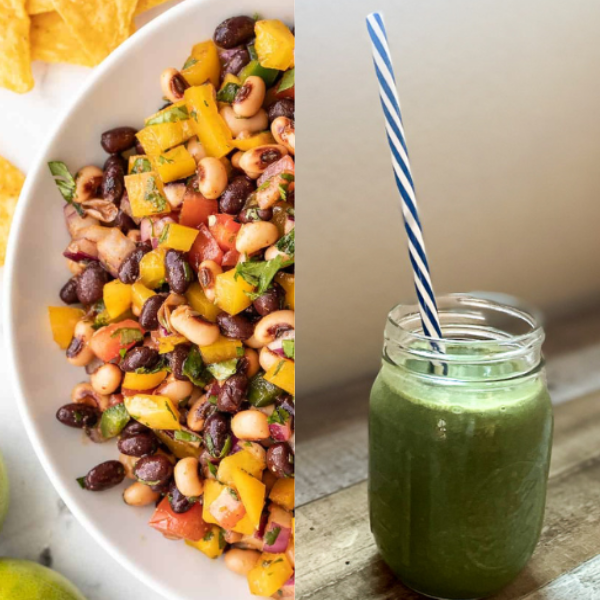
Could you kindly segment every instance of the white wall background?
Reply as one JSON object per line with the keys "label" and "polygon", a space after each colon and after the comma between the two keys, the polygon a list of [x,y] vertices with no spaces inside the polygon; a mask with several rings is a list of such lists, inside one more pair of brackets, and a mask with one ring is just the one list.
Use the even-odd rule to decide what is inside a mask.
{"label": "white wall background", "polygon": [[551,312],[565,312],[600,300],[600,2],[593,0],[352,0],[339,1],[300,0],[296,3],[299,149],[298,157],[299,213],[298,316],[300,323],[298,374],[300,392],[306,394],[377,370],[387,309],[402,299],[414,299],[404,234],[398,209],[364,19],[369,11],[383,9],[392,50],[436,293],[484,289],[514,294]]}

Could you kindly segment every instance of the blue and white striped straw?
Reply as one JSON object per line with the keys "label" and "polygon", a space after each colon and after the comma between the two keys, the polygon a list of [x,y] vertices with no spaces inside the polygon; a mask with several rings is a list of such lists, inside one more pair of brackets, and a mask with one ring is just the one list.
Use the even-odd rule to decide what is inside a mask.
{"label": "blue and white striped straw", "polygon": [[391,151],[393,168],[397,187],[401,197],[401,208],[408,238],[409,254],[413,270],[414,282],[418,299],[422,324],[425,335],[433,339],[442,339],[442,332],[427,259],[410,165],[401,114],[400,106],[386,33],[381,13],[376,12],[367,16],[367,27],[372,44],[374,64],[379,85],[380,98],[384,114],[387,136]]}

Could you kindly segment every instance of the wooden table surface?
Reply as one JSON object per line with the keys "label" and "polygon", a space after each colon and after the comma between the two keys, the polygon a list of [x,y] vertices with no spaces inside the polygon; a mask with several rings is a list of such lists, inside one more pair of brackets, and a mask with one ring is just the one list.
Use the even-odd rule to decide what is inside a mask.
{"label": "wooden table surface", "polygon": [[[367,427],[368,395],[372,380],[360,381],[338,390],[305,400],[296,425],[298,431],[296,495],[298,508],[296,512],[297,555],[296,600],[416,600],[422,597],[400,584],[379,557],[369,529],[367,499]],[[600,600],[600,311],[554,322],[548,328],[547,354],[549,386],[554,400],[561,403],[555,407],[555,432],[545,522],[540,542],[531,561],[514,583],[495,596],[493,600]]]}

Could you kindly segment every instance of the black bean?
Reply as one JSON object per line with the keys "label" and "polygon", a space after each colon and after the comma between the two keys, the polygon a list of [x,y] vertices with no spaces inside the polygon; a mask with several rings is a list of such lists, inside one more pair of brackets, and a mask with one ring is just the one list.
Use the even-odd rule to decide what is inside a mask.
{"label": "black bean", "polygon": [[252,18],[245,16],[238,16],[227,19],[217,26],[214,35],[214,40],[217,45],[223,48],[230,49],[247,43],[253,39],[254,35],[254,28],[255,22]]}
{"label": "black bean", "polygon": [[137,141],[135,135],[138,131],[131,127],[117,127],[103,133],[101,137],[101,144],[103,148],[107,153],[112,154],[119,153],[134,147]]}
{"label": "black bean", "polygon": [[294,456],[288,444],[282,442],[272,445],[267,452],[267,465],[270,471],[279,478],[289,477],[293,475],[294,471]]}
{"label": "black bean", "polygon": [[169,248],[165,256],[165,261],[166,279],[172,291],[178,294],[184,294],[187,290],[193,278],[193,274],[188,262],[183,253]]}
{"label": "black bean", "polygon": [[150,432],[151,430],[147,427],[141,423],[137,421],[132,419],[123,429],[121,432],[121,437],[126,437],[140,434],[141,433]]}
{"label": "black bean", "polygon": [[126,173],[126,168],[123,163],[124,159],[119,155],[114,154],[110,156],[106,161],[104,165],[104,169],[101,190],[102,197],[107,201],[118,204],[122,198],[125,188],[124,178]]}
{"label": "black bean", "polygon": [[89,471],[84,480],[85,488],[91,491],[102,491],[113,487],[122,482],[125,476],[125,470],[123,464],[115,460],[110,460],[98,465]]}
{"label": "black bean", "polygon": [[295,415],[295,405],[293,397],[287,394],[281,394],[276,398],[276,402],[277,406],[286,410],[293,418]]}
{"label": "black bean", "polygon": [[66,304],[73,304],[79,302],[77,294],[77,277],[72,277],[61,289],[59,295],[62,301]]}
{"label": "black bean", "polygon": [[270,221],[273,217],[273,211],[271,208],[265,209],[260,209],[256,207],[249,207],[244,209],[239,213],[238,220],[242,223],[247,223],[257,221]]}
{"label": "black bean", "polygon": [[122,283],[129,284],[135,283],[139,277],[139,264],[144,255],[147,253],[146,247],[138,246],[124,259],[119,268],[119,279]]}
{"label": "black bean", "polygon": [[109,278],[108,274],[99,263],[94,261],[89,264],[85,269],[77,278],[77,295],[80,302],[86,305],[90,305],[103,298],[103,289]]}
{"label": "black bean", "polygon": [[196,431],[202,431],[204,428],[207,419],[217,411],[217,409],[215,405],[208,401],[205,401],[196,408],[194,412],[194,422],[196,423],[195,428]]}
{"label": "black bean", "polygon": [[177,487],[174,481],[170,485],[168,491],[168,499],[172,509],[175,513],[179,514],[187,512],[194,504],[189,501],[186,496],[181,493]]}
{"label": "black bean", "polygon": [[168,358],[172,373],[175,379],[185,381],[189,380],[187,376],[183,374],[183,365],[189,354],[189,347],[184,345],[177,345],[173,351],[168,354]]}
{"label": "black bean", "polygon": [[228,378],[221,387],[217,400],[217,409],[223,412],[234,413],[238,411],[246,395],[249,383],[248,378],[244,375],[240,373],[236,373]]}
{"label": "black bean", "polygon": [[268,115],[270,123],[280,116],[283,116],[292,120],[294,120],[295,108],[295,100],[288,98],[280,99],[268,107]]}
{"label": "black bean", "polygon": [[145,368],[150,369],[158,362],[159,356],[158,351],[147,346],[138,346],[140,347],[135,347],[128,351],[119,366],[124,372],[133,372],[140,368]]}
{"label": "black bean", "polygon": [[266,316],[272,312],[280,310],[282,307],[285,293],[279,284],[275,283],[264,293],[255,300],[253,302],[253,306],[261,316]]}
{"label": "black bean", "polygon": [[144,148],[142,144],[136,139],[135,149],[136,155],[145,155],[146,153]]}
{"label": "black bean", "polygon": [[248,319],[241,315],[230,315],[224,312],[223,312],[218,315],[216,319],[222,334],[226,337],[235,339],[244,340],[249,339],[254,334],[254,327]]}
{"label": "black bean", "polygon": [[70,427],[76,428],[93,427],[97,422],[100,414],[96,408],[86,404],[80,403],[72,403],[63,406],[57,410],[56,416],[57,420],[63,424]]}
{"label": "black bean", "polygon": [[134,229],[138,229],[135,223],[123,210],[119,210],[116,217],[112,222],[107,224],[111,227],[117,227],[125,234]]}
{"label": "black bean", "polygon": [[147,432],[121,438],[118,442],[118,448],[120,452],[126,455],[138,457],[144,457],[154,454],[158,448],[158,441],[155,435],[151,432]]}
{"label": "black bean", "polygon": [[221,413],[215,413],[206,419],[204,427],[204,443],[210,454],[214,457],[221,457],[221,454],[227,454],[227,446],[231,444],[230,427],[230,422],[228,418]]}
{"label": "black bean", "polygon": [[146,300],[143,305],[139,317],[139,324],[145,329],[149,331],[153,331],[158,329],[159,325],[157,313],[166,299],[162,294],[155,294]]}
{"label": "black bean", "polygon": [[227,214],[234,215],[238,214],[243,207],[248,196],[254,191],[255,187],[246,177],[241,175],[233,178],[224,191],[220,198],[219,203],[220,211]]}
{"label": "black bean", "polygon": [[241,47],[233,48],[219,51],[219,56],[221,64],[221,76],[223,79],[226,74],[230,73],[237,75],[241,69],[247,65],[250,61],[250,56],[246,47],[242,46]]}
{"label": "black bean", "polygon": [[151,486],[160,486],[166,484],[171,478],[173,474],[173,466],[167,457],[162,454],[157,454],[141,458],[136,464],[134,468],[134,474],[139,481]]}

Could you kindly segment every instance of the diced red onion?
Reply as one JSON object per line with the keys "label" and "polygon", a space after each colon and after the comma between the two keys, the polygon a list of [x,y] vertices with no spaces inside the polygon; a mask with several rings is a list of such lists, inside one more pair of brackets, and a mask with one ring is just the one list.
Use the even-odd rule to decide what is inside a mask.
{"label": "diced red onion", "polygon": [[172,182],[164,185],[164,191],[166,198],[170,205],[173,210],[180,207],[183,202],[184,197],[186,190],[186,184],[179,182]]}
{"label": "diced red onion", "polygon": [[152,236],[152,221],[148,218],[144,217],[141,221],[140,225],[140,229],[141,241],[145,242],[150,240]]}
{"label": "diced red onion", "polygon": [[291,436],[291,419],[283,424],[275,423],[269,424],[270,435],[275,441],[280,442],[284,442],[289,440]]}
{"label": "diced red onion", "polygon": [[291,536],[291,529],[287,527],[284,527],[272,521],[270,528],[265,533],[264,538],[267,538],[269,533],[276,528],[280,529],[276,539],[271,545],[265,542],[263,551],[268,553],[279,554],[285,552],[289,544]]}
{"label": "diced red onion", "polygon": [[167,216],[154,222],[152,230],[152,235],[151,239],[153,248],[158,247],[160,237],[164,230],[167,224],[176,223],[175,219],[171,216]]}
{"label": "diced red onion", "polygon": [[128,238],[117,228],[111,228],[109,234],[97,244],[99,258],[102,263],[107,269],[113,277],[117,277],[119,268],[124,260],[136,248],[136,244]]}
{"label": "diced red onion", "polygon": [[94,261],[98,261],[98,250],[96,244],[86,239],[79,239],[81,240],[72,241],[67,247],[63,254],[67,258],[75,262],[80,262],[93,260]]}
{"label": "diced red onion", "polygon": [[275,175],[285,172],[292,174],[295,174],[295,167],[293,159],[289,156],[285,156],[278,161],[269,165],[263,174],[257,179],[257,186],[259,187],[266,181]]}
{"label": "diced red onion", "polygon": [[284,585],[281,589],[281,598],[295,598],[295,576],[293,575]]}
{"label": "diced red onion", "polygon": [[283,341],[288,340],[295,340],[295,329],[289,329],[283,333],[267,346],[270,351],[277,354],[282,357],[286,357],[283,348]]}

